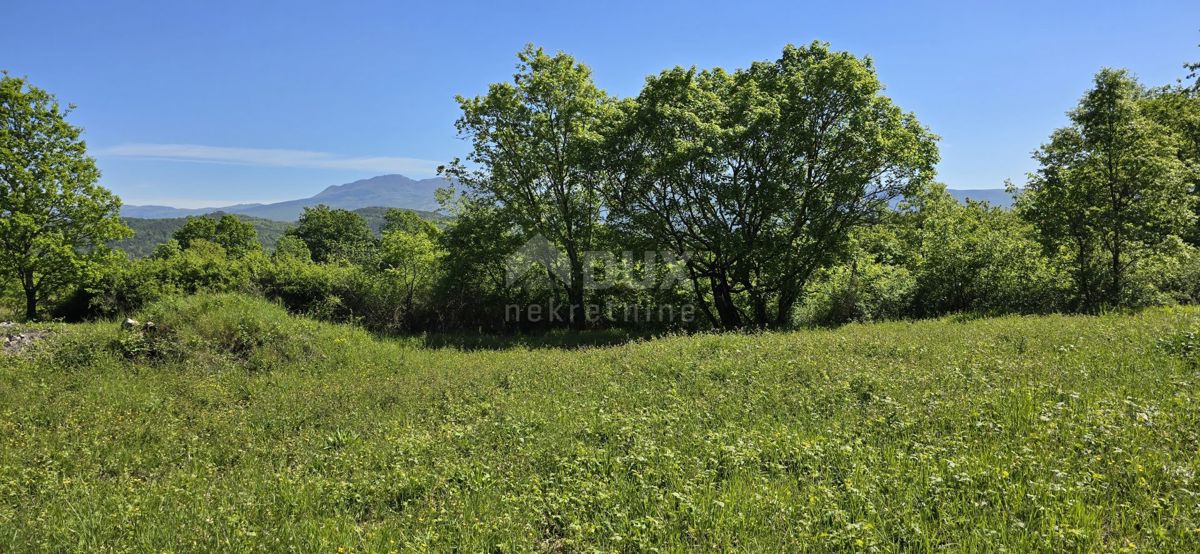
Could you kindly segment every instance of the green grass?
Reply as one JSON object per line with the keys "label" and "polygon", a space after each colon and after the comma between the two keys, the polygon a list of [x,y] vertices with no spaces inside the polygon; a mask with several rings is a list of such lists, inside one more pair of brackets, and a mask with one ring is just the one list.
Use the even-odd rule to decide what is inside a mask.
{"label": "green grass", "polygon": [[359,330],[293,318],[266,302],[233,296],[203,296],[163,302],[139,318],[156,321],[160,330],[147,337],[123,332],[112,322],[65,326],[33,353],[0,359],[0,544],[12,550],[227,551],[295,549],[301,551],[511,550],[612,551],[666,550],[1043,551],[1200,550],[1200,404],[1198,400],[1200,310],[1168,309],[1099,317],[1033,317],[856,325],[828,331],[659,338],[603,348],[458,351],[376,339]]}

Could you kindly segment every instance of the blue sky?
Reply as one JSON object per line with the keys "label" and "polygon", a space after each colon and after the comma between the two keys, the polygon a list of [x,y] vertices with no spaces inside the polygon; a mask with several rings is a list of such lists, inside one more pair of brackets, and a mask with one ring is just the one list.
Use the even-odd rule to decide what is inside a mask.
{"label": "blue sky", "polygon": [[570,53],[591,66],[598,84],[612,95],[635,96],[646,75],[677,65],[734,68],[777,56],[784,44],[826,40],[835,48],[873,57],[889,95],[942,137],[940,178],[953,188],[997,188],[1007,177],[1020,182],[1033,165],[1028,156],[1064,118],[1101,66],[1128,67],[1146,84],[1165,84],[1183,76],[1182,63],[1200,59],[1200,2],[646,2],[416,2],[94,2],[3,0],[0,66],[78,106],[71,119],[86,129],[85,137],[103,172],[102,182],[132,204],[156,203],[193,207],[305,197],[333,184],[393,171],[426,178],[438,164],[465,153],[466,144],[454,134],[455,94],[475,95],[512,74],[516,52],[527,42]]}

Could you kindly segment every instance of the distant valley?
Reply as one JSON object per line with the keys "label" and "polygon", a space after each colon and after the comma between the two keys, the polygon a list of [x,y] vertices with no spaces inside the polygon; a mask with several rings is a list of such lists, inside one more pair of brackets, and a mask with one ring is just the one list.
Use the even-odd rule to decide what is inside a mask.
{"label": "distant valley", "polygon": [[953,197],[960,202],[965,202],[969,200],[980,202],[986,202],[992,206],[1004,208],[1010,208],[1013,203],[1013,196],[1005,189],[948,189],[947,192]]}

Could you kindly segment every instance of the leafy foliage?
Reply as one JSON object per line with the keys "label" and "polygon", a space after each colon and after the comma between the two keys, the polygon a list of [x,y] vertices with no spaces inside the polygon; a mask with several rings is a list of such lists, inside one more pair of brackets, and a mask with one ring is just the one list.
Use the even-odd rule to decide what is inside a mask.
{"label": "leafy foliage", "polygon": [[5,278],[18,280],[25,296],[25,317],[37,319],[39,301],[87,275],[93,264],[107,256],[106,242],[126,236],[131,232],[118,218],[120,200],[109,191],[97,184],[99,173],[92,158],[88,157],[81,129],[66,122],[71,109],[64,109],[54,96],[22,79],[0,72],[0,273]]}
{"label": "leafy foliage", "polygon": [[324,205],[305,208],[296,226],[288,230],[287,235],[297,237],[307,245],[313,260],[319,263],[341,259],[358,259],[365,255],[374,240],[370,229],[363,217],[351,211],[340,209],[332,209]]}
{"label": "leafy foliage", "polygon": [[1106,69],[1097,74],[1094,85],[1070,114],[1072,125],[1057,131],[1034,156],[1042,165],[1017,203],[1023,216],[1037,226],[1048,250],[1069,261],[1075,284],[1076,305],[1088,311],[1106,303],[1113,306],[1128,304],[1127,276],[1139,260],[1168,236],[1188,233],[1194,223],[1193,203],[1186,166],[1180,159],[1172,136],[1167,129],[1144,115],[1139,99],[1145,95],[1140,85],[1124,71]]}
{"label": "leafy foliage", "polygon": [[218,218],[202,217],[192,217],[186,218],[184,225],[173,234],[173,239],[179,242],[180,246],[185,249],[199,241],[209,241],[221,246],[228,255],[235,257],[240,257],[251,252],[258,252],[262,250],[262,246],[258,241],[257,234],[254,226],[232,215],[226,214]]}
{"label": "leafy foliage", "polygon": [[386,278],[399,284],[402,289],[403,301],[397,308],[403,312],[396,317],[404,321],[409,330],[415,330],[415,315],[419,304],[425,306],[430,304],[433,287],[437,281],[442,253],[438,246],[439,230],[415,215],[401,213],[386,226],[380,244],[380,257]]}
{"label": "leafy foliage", "polygon": [[456,97],[463,113],[455,125],[461,135],[471,141],[472,151],[467,160],[472,168],[457,160],[444,171],[464,188],[471,202],[502,207],[500,214],[509,219],[526,237],[541,236],[564,251],[569,267],[567,275],[556,276],[554,284],[565,292],[570,306],[570,321],[578,326],[583,322],[585,253],[594,249],[601,214],[600,182],[601,128],[613,105],[606,94],[593,84],[590,69],[562,52],[552,56],[529,44],[518,56],[520,62],[512,83],[492,83],[486,95],[474,98]]}
{"label": "leafy foliage", "polygon": [[1063,274],[1043,256],[1034,228],[1012,212],[973,202],[958,204],[939,184],[914,195],[880,223],[853,232],[848,255],[835,266],[818,274],[798,317],[802,323],[824,325],[898,318],[933,317],[955,313],[993,314],[1050,312],[1063,307],[1067,287]]}
{"label": "leafy foliage", "polygon": [[1170,131],[1180,160],[1190,166],[1186,179],[1191,186],[1195,213],[1194,224],[1190,230],[1185,231],[1184,236],[1193,246],[1200,246],[1200,88],[1168,87],[1155,88],[1139,101],[1139,107],[1144,115]]}
{"label": "leafy foliage", "polygon": [[689,272],[712,319],[727,328],[751,325],[787,325],[809,277],[832,262],[854,228],[872,220],[895,198],[913,191],[931,177],[938,157],[934,137],[910,114],[903,112],[885,97],[870,60],[830,50],[827,44],[814,43],[805,47],[788,46],[777,61],[756,63],[735,72],[674,68],[649,79],[639,98],[626,104],[626,118],[612,134],[616,182],[609,192],[617,224],[673,250],[680,259],[686,259]]}

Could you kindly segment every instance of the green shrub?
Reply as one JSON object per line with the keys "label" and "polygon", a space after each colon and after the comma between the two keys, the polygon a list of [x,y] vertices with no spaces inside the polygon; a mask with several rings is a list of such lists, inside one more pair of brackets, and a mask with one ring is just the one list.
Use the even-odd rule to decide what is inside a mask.
{"label": "green shrub", "polygon": [[816,284],[809,289],[806,300],[798,311],[797,321],[806,325],[836,325],[852,322],[860,322],[902,318],[907,314],[917,282],[905,267],[883,263],[864,257],[851,264],[836,266],[822,273]]}
{"label": "green shrub", "polygon": [[164,261],[156,258],[143,258],[128,261],[123,264],[109,268],[95,281],[80,291],[87,296],[87,315],[93,317],[110,317],[133,313],[150,303],[180,290],[177,284],[165,278],[162,268]]}
{"label": "green shrub", "polygon": [[291,257],[279,257],[271,264],[266,265],[256,277],[256,290],[269,299],[280,301],[289,311],[328,321],[357,323],[373,331],[389,333],[413,330],[420,324],[431,325],[432,310],[428,293],[429,282],[419,289],[390,269],[383,270],[353,265],[331,263],[318,264]]}
{"label": "green shrub", "polygon": [[187,293],[202,292],[227,292],[248,290],[256,264],[264,259],[259,256],[249,255],[242,259],[231,259],[220,245],[201,239],[196,239],[177,256],[171,256],[160,260],[160,276],[164,281],[172,284]]}
{"label": "green shrub", "polygon": [[1007,313],[1044,313],[1059,309],[1068,287],[1066,279],[1044,255],[1041,245],[1035,240],[1034,229],[1012,212],[976,202],[961,205],[943,191],[935,191],[917,205],[919,210],[901,216],[901,227],[910,253],[907,258],[917,281],[912,315],[920,317],[962,312],[998,314]]}
{"label": "green shrub", "polygon": [[136,353],[142,348],[152,352],[163,346],[154,341],[168,340],[187,356],[202,362],[214,358],[222,359],[252,370],[266,370],[280,365],[308,361],[316,363],[345,354],[329,346],[345,343],[348,335],[360,340],[366,335],[355,329],[323,326],[309,319],[291,316],[280,306],[259,298],[235,294],[199,294],[187,296],[175,296],[156,302],[136,315],[141,322],[153,322],[157,331],[131,333],[141,337],[128,340],[130,348]]}
{"label": "green shrub", "polygon": [[81,289],[80,294],[87,298],[86,317],[109,317],[132,314],[156,300],[178,293],[223,292],[247,292],[253,289],[255,276],[265,271],[271,262],[257,250],[244,251],[238,258],[230,258],[222,246],[203,239],[191,238],[188,248],[182,248],[178,242],[172,241],[159,245],[152,257],[123,261],[109,265]]}
{"label": "green shrub", "polygon": [[1171,237],[1140,258],[1138,263],[1131,268],[1126,290],[1125,304],[1132,307],[1200,303],[1200,250],[1176,237]]}
{"label": "green shrub", "polygon": [[172,327],[152,323],[144,326],[123,327],[110,344],[114,352],[129,360],[160,362],[184,358],[187,353],[186,349],[189,345],[182,343]]}

